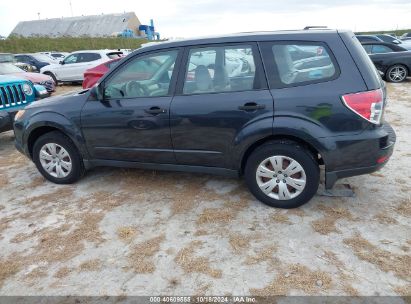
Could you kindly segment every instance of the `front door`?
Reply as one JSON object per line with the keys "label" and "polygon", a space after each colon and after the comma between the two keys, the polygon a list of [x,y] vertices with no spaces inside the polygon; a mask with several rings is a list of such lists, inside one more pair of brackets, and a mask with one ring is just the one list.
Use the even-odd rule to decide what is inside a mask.
{"label": "front door", "polygon": [[104,101],[88,101],[82,111],[82,128],[89,152],[94,159],[116,160],[157,163],[175,163],[170,135],[169,120],[169,110],[172,97],[172,90],[175,79],[175,64],[179,51],[176,49],[139,55],[126,61],[116,68],[109,77],[101,84],[104,88]]}
{"label": "front door", "polygon": [[243,44],[222,44],[189,48],[185,53],[185,68],[179,80],[178,91],[171,104],[170,121],[172,139],[178,164],[230,168],[232,161],[232,148],[242,129],[251,123],[267,117],[273,119],[273,100],[267,86],[258,49],[256,43],[245,43]]}

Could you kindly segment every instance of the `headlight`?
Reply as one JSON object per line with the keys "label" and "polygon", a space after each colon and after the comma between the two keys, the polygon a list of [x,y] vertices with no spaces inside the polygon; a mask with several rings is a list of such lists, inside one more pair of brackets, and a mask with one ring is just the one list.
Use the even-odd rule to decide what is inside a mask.
{"label": "headlight", "polygon": [[23,85],[23,89],[24,93],[28,95],[32,95],[33,94],[33,90],[32,86],[28,85],[30,84],[24,83]]}
{"label": "headlight", "polygon": [[24,115],[25,111],[26,110],[19,110],[16,114],[14,118],[14,120],[19,120]]}

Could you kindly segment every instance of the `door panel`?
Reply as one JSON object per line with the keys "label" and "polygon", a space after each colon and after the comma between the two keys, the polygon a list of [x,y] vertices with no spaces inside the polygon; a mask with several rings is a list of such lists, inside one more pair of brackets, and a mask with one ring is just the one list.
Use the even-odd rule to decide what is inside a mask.
{"label": "door panel", "polygon": [[[82,111],[82,129],[91,157],[95,159],[123,160],[128,161],[150,162],[161,163],[174,163],[174,157],[171,143],[169,125],[169,115],[168,111],[172,97],[168,97],[149,98],[108,100],[107,102],[95,101],[88,101]],[[163,109],[167,109],[166,113],[156,114],[150,114],[145,111],[155,106]]]}
{"label": "door panel", "polygon": [[227,168],[231,169],[232,151],[235,139],[244,127],[260,119],[273,116],[273,101],[264,77],[259,53],[255,43],[247,43],[243,44],[222,44],[190,48],[186,50],[184,58],[185,68],[180,72],[178,94],[173,99],[171,105],[170,119],[171,135],[177,163],[187,165],[196,165]]}

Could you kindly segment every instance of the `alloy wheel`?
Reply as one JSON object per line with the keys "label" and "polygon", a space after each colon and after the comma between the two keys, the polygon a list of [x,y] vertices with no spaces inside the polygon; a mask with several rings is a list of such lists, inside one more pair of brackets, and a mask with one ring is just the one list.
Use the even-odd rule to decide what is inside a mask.
{"label": "alloy wheel", "polygon": [[404,80],[406,78],[407,74],[405,67],[400,66],[396,66],[392,68],[391,68],[389,72],[389,78],[394,82],[400,82]]}

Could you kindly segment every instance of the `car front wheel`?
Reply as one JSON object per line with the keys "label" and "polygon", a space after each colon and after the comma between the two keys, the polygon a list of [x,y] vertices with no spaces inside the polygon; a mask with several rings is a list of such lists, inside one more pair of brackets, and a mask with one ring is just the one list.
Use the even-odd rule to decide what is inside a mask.
{"label": "car front wheel", "polygon": [[264,144],[255,150],[248,158],[245,169],[245,176],[246,182],[250,190],[257,199],[270,206],[280,208],[295,208],[307,203],[314,196],[317,191],[319,183],[319,167],[317,162],[312,153],[300,145],[294,142],[283,140],[285,141],[274,141]]}
{"label": "car front wheel", "polygon": [[73,183],[82,177],[85,171],[82,159],[76,147],[69,137],[58,131],[52,131],[54,132],[47,133],[38,138],[33,147],[33,160],[41,174],[48,180],[58,184],[68,184]]}

